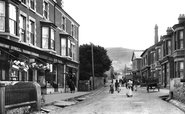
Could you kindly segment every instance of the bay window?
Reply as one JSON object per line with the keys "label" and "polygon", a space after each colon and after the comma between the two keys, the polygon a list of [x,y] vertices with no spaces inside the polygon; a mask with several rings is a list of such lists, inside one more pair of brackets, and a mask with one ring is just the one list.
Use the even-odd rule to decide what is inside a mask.
{"label": "bay window", "polygon": [[55,32],[54,29],[53,29],[49,27],[42,27],[42,48],[49,49],[50,49],[54,50],[55,48],[55,43],[54,39],[55,35],[54,36]]}
{"label": "bay window", "polygon": [[5,31],[5,2],[1,1],[0,2],[0,31]]}
{"label": "bay window", "polygon": [[178,30],[180,31],[176,31],[174,37],[175,35],[174,42],[175,45],[174,46],[175,50],[179,49],[183,49],[184,47],[183,42],[184,44],[183,39],[184,36],[183,35],[183,30]]}
{"label": "bay window", "polygon": [[17,22],[16,18],[17,12],[16,11],[16,7],[14,5],[10,4],[9,5],[9,27],[10,33],[16,35]]}
{"label": "bay window", "polygon": [[21,40],[22,42],[26,42],[26,17],[22,15],[20,17],[20,29],[21,33],[20,34]]}

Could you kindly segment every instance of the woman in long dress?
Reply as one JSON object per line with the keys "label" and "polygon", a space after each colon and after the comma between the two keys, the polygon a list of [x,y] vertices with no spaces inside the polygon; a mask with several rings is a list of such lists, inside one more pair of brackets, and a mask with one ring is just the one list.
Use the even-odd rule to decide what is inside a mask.
{"label": "woman in long dress", "polygon": [[133,96],[132,89],[132,85],[133,83],[130,79],[127,84],[127,91],[128,89],[127,93],[127,97],[132,97]]}

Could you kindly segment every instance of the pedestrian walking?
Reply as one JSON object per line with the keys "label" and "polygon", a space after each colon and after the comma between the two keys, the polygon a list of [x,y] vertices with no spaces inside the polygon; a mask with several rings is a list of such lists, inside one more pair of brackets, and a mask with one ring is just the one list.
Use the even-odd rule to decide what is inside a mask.
{"label": "pedestrian walking", "polygon": [[134,82],[134,90],[137,91],[138,86],[139,82],[140,81],[136,80]]}
{"label": "pedestrian walking", "polygon": [[117,81],[116,79],[115,86],[115,90],[119,92],[118,93],[120,92],[119,85],[118,79]]}
{"label": "pedestrian walking", "polygon": [[104,78],[104,86],[107,86],[105,85],[106,83],[106,78]]}
{"label": "pedestrian walking", "polygon": [[114,88],[113,79],[110,85],[110,88],[109,93],[113,93],[112,94],[114,93]]}
{"label": "pedestrian walking", "polygon": [[133,84],[132,80],[129,80],[127,84],[127,94],[126,92],[127,97],[132,97],[133,96],[132,89]]}

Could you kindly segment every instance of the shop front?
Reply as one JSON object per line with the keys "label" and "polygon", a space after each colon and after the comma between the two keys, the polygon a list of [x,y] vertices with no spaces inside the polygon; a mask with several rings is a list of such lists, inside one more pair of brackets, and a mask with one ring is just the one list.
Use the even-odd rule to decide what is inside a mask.
{"label": "shop front", "polygon": [[0,68],[0,81],[9,84],[13,82],[23,81],[27,81],[38,82],[40,85],[42,89],[42,93],[45,94],[50,94],[56,92],[64,92],[65,85],[65,77],[67,65],[64,64],[65,58],[62,58],[53,54],[48,53],[38,49],[19,43],[12,41],[5,41],[8,39],[0,39]]}

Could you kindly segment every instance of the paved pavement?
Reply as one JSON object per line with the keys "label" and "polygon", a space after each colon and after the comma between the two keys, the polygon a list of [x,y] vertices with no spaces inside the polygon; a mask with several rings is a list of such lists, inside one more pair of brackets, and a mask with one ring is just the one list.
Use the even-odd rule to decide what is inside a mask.
{"label": "paved pavement", "polygon": [[95,92],[103,90],[104,87],[101,87],[95,90],[86,92],[82,92],[68,93],[58,93],[45,95],[43,96],[45,101],[44,105],[49,105],[54,103],[58,101],[62,101],[78,97],[93,93],[95,93]]}

